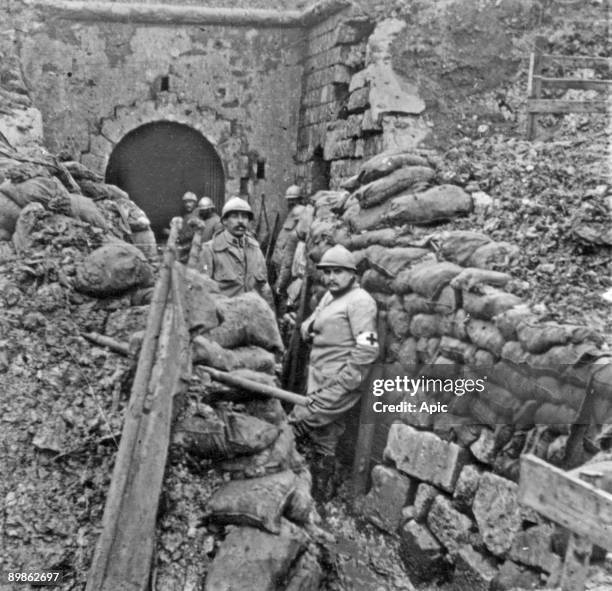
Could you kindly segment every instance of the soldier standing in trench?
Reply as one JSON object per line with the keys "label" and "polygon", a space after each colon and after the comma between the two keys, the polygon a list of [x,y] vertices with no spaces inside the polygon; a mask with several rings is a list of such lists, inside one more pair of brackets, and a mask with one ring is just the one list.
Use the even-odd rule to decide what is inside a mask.
{"label": "soldier standing in trench", "polygon": [[232,197],[225,204],[222,210],[221,220],[224,229],[216,234],[212,239],[202,245],[200,260],[200,269],[218,283],[222,294],[232,297],[250,291],[257,291],[268,303],[274,309],[272,294],[267,278],[265,259],[256,239],[248,233],[253,217],[252,209],[246,201],[238,197]]}
{"label": "soldier standing in trench", "polygon": [[304,209],[302,198],[301,188],[297,185],[290,185],[285,192],[285,199],[287,204],[288,212],[287,216],[278,234],[271,260],[272,266],[274,270],[273,274],[275,293],[278,299],[283,299],[286,295],[286,291],[291,279],[291,266],[296,247],[299,240],[297,233],[297,227],[300,216]]}
{"label": "soldier standing in trench", "polygon": [[307,394],[309,401],[306,407],[295,406],[289,417],[297,436],[309,439],[315,453],[312,469],[313,481],[313,494],[317,500],[327,502],[335,492],[334,476],[336,469],[335,453],[340,437],[345,430],[345,415],[359,400],[362,393],[360,388],[370,366],[378,357],[377,320],[377,310],[375,300],[357,284],[355,262],[350,252],[341,245],[336,245],[325,253],[317,267],[323,271],[327,291],[310,317],[301,324],[301,332],[303,339],[312,343],[309,364]]}
{"label": "soldier standing in trench", "polygon": [[214,204],[211,198],[207,196],[203,196],[199,201],[196,211],[196,216],[188,222],[201,233],[201,242],[209,242],[217,233],[223,229],[223,225],[219,216],[216,212]]}
{"label": "soldier standing in trench", "polygon": [[[189,251],[194,234],[194,230],[190,222],[196,218],[196,209],[197,197],[193,192],[187,191],[182,198],[183,205],[185,212],[183,216],[183,222],[177,238],[178,254],[179,260],[184,263],[189,255]],[[166,229],[164,233],[169,233]]]}

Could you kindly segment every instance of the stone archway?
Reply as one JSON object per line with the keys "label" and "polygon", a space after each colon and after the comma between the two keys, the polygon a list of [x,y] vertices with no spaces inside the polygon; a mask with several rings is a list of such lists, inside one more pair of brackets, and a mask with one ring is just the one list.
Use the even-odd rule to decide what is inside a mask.
{"label": "stone archway", "polygon": [[200,132],[185,124],[168,121],[159,121],[141,125],[124,136],[115,147],[110,156],[106,170],[106,182],[114,184],[126,191],[137,205],[143,209],[150,219],[152,228],[157,236],[161,237],[163,229],[168,227],[171,218],[182,214],[181,196],[188,190],[199,196],[206,195],[211,197],[220,211],[224,201],[225,177],[221,159],[212,145]]}
{"label": "stone archway", "polygon": [[112,153],[120,142],[131,132],[147,124],[163,121],[186,125],[195,130],[210,143],[220,158],[225,180],[225,194],[240,193],[240,179],[248,162],[249,145],[242,126],[231,120],[221,116],[217,111],[183,99],[172,92],[160,92],[156,98],[140,101],[128,106],[117,106],[111,116],[102,119],[96,129],[90,132],[88,150],[81,154],[81,162],[101,175],[105,175]]}

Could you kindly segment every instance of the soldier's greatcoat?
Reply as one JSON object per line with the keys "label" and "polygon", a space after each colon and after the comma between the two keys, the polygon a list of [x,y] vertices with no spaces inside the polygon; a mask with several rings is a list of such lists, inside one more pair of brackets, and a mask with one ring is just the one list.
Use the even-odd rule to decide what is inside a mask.
{"label": "soldier's greatcoat", "polygon": [[265,260],[258,243],[253,237],[246,235],[240,238],[236,237],[225,230],[215,235],[210,241],[202,245],[200,262],[202,271],[207,274],[218,283],[222,294],[232,297],[250,291],[256,291],[273,307],[271,290],[268,284]]}

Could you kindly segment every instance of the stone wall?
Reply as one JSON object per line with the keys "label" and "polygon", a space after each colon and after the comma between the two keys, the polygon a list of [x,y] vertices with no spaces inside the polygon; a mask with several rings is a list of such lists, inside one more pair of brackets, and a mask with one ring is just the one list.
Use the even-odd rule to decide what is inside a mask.
{"label": "stone wall", "polygon": [[[274,198],[279,191],[294,180],[293,154],[295,150],[301,67],[302,35],[300,28],[260,28],[250,27],[125,24],[88,19],[67,20],[31,11],[19,11],[12,16],[24,32],[17,37],[22,68],[33,102],[42,111],[46,146],[53,152],[67,151],[95,171],[103,174],[112,149],[123,136],[140,125],[162,119],[185,123],[199,130],[220,154],[224,165],[228,193],[239,191],[241,184],[255,194],[265,193]],[[253,159],[266,159],[265,179],[256,179],[252,165]]]}

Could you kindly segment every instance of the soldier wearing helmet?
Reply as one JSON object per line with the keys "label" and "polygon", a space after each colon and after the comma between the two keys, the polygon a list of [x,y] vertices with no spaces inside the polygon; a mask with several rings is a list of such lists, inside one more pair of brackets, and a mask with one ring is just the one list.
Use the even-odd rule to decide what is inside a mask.
{"label": "soldier wearing helmet", "polygon": [[256,291],[273,307],[272,293],[267,278],[265,259],[257,241],[249,232],[250,225],[253,219],[253,213],[249,204],[244,200],[238,197],[232,197],[225,204],[222,210],[221,221],[224,229],[219,232],[209,241],[203,244],[200,260],[201,269],[218,283],[222,293],[231,297],[250,291]]}
{"label": "soldier wearing helmet", "polygon": [[304,340],[312,344],[309,362],[307,394],[309,399],[307,407],[295,406],[289,418],[298,437],[305,437],[311,441],[316,455],[312,468],[313,478],[313,492],[319,500],[328,500],[334,490],[335,454],[339,439],[344,431],[346,414],[358,401],[361,395],[360,387],[370,366],[378,357],[377,322],[377,310],[375,301],[366,291],[359,287],[356,281],[356,267],[352,254],[340,244],[326,251],[317,267],[322,271],[327,290],[316,309],[301,325],[301,334]]}
{"label": "soldier wearing helmet", "polygon": [[197,197],[193,192],[187,191],[182,197],[182,201],[185,212],[183,216],[183,223],[177,238],[178,257],[181,262],[186,262],[189,252],[190,247],[194,234],[194,230],[191,222],[195,219],[197,215],[196,211]]}
{"label": "soldier wearing helmet", "polygon": [[288,214],[279,232],[271,259],[274,276],[275,286],[275,292],[279,297],[283,296],[291,279],[291,275],[290,271],[293,258],[299,239],[297,232],[298,221],[304,210],[301,188],[297,185],[290,185],[285,192],[285,198],[288,210]]}
{"label": "soldier wearing helmet", "polygon": [[216,212],[214,204],[211,198],[207,196],[203,196],[198,202],[197,213],[197,225],[198,229],[201,233],[201,242],[207,242],[212,239],[215,234],[223,229],[223,225],[219,216]]}

